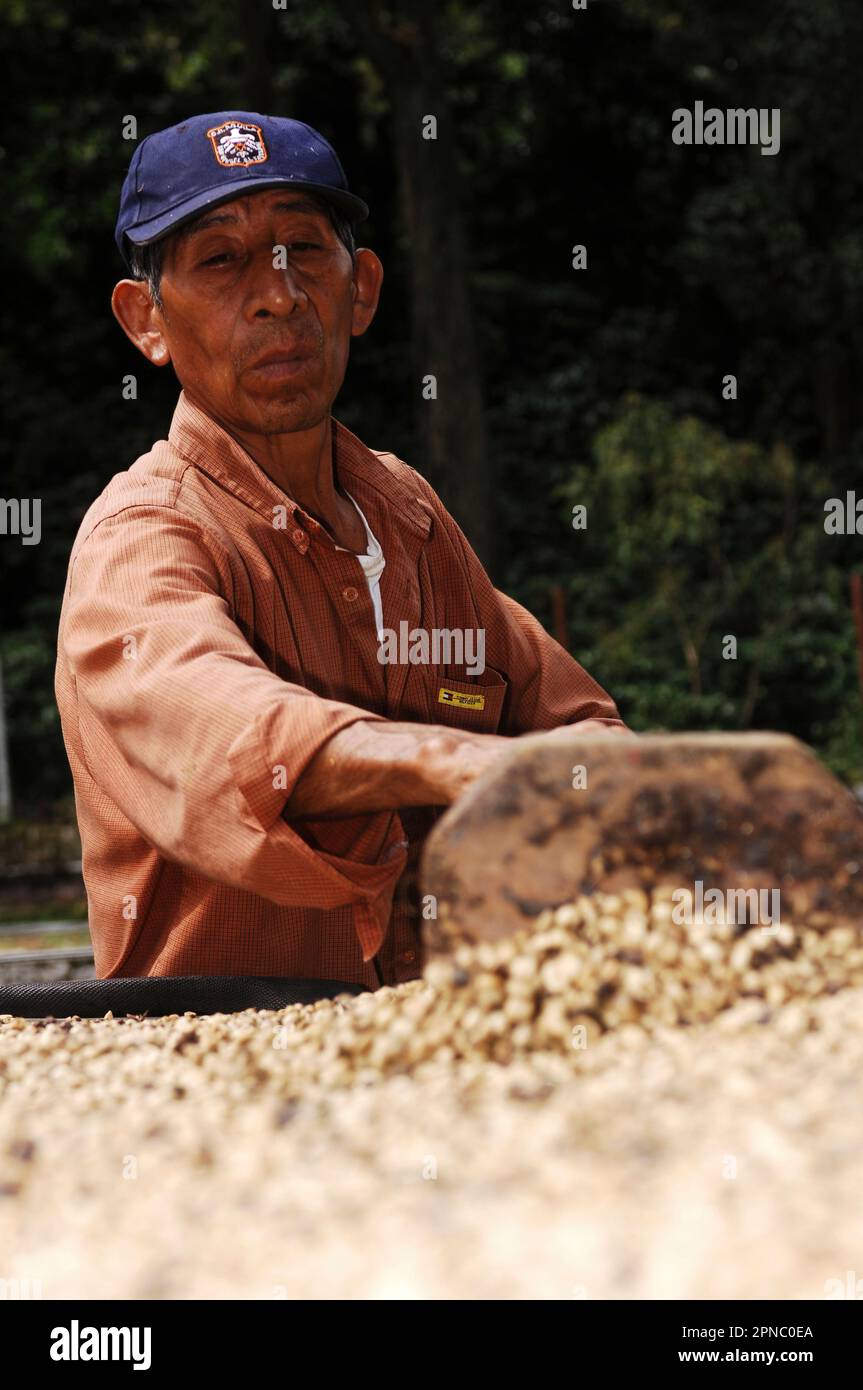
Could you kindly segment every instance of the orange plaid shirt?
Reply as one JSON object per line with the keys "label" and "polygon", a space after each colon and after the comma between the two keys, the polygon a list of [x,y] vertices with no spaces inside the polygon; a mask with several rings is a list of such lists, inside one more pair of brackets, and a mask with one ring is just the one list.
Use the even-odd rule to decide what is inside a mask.
{"label": "orange plaid shirt", "polygon": [[[332,735],[358,720],[386,718],[457,726],[512,735],[592,718],[622,724],[613,701],[524,608],[496,590],[456,524],[424,478],[390,453],[371,450],[333,418],[334,459],[340,483],[360,504],[387,560],[379,582],[386,628],[485,629],[485,671],[473,676],[465,667],[380,663],[373,608],[359,561],[278,488],[234,439],[181,394],[168,436],[107,486],[85,515],[72,550],[60,621],[55,687],[73,777],[97,975],[264,975],[331,978],[374,986],[417,977],[422,960],[418,906],[406,891],[423,837],[440,810],[373,813],[335,820],[286,820],[284,806],[304,768]],[[439,702],[440,686],[484,697],[482,709]]]}

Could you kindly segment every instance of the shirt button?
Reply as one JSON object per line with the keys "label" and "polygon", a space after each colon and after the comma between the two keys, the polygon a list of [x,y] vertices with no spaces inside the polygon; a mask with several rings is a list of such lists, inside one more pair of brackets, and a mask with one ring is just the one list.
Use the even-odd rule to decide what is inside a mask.
{"label": "shirt button", "polygon": [[399,958],[402,962],[410,964],[416,959],[416,952],[412,950],[402,952]]}
{"label": "shirt button", "polygon": [[358,597],[358,590],[352,586],[347,586],[342,591],[342,595],[345,600],[349,602],[355,601]]}
{"label": "shirt button", "polygon": [[305,532],[300,528],[298,528],[293,531],[293,539],[297,542],[303,542],[306,538]]}

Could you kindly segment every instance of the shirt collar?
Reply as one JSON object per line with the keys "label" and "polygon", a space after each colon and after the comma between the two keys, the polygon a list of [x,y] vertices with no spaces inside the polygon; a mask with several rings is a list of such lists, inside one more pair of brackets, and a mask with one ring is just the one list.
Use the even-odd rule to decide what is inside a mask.
{"label": "shirt collar", "polygon": [[[285,499],[310,530],[319,529],[314,521],[276,485],[236,440],[181,391],[169,430],[168,440],[176,452],[271,521],[274,507],[285,505]],[[350,489],[365,507],[370,503],[374,511],[391,519],[394,512],[425,538],[430,530],[430,516],[415,492],[382,462],[380,458],[333,416],[331,425],[335,460],[340,480],[350,479]]]}

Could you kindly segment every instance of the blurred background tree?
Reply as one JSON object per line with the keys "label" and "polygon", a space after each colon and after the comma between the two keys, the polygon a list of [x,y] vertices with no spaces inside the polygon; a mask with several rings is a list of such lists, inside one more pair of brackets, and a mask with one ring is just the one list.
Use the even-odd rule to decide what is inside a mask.
{"label": "blurred background tree", "polygon": [[[141,9],[112,0],[77,0],[73,10],[38,0],[1,0],[5,46],[12,56],[0,157],[6,176],[0,223],[8,275],[2,306],[3,497],[42,497],[42,544],[28,547],[2,537],[4,612],[2,643],[16,812],[43,816],[68,803],[71,786],[53,695],[56,625],[69,551],[84,512],[106,482],[166,433],[178,390],[172,375],[146,366],[111,318],[109,291],[123,270],[112,241],[117,196],[135,144],[122,138],[124,117],[134,115],[140,137],[193,113],[232,107],[298,116],[330,137],[371,213],[360,238],[380,254],[387,272],[377,322],[353,347],[350,370],[334,413],[373,447],[393,450],[429,476],[489,564],[496,582],[551,624],[551,587],[565,591],[572,651],[612,693],[633,728],[784,728],[811,742],[843,777],[861,778],[863,745],[847,577],[860,560],[858,538],[824,536],[823,502],[856,486],[863,422],[863,250],[861,238],[863,12],[838,0],[756,0],[731,12],[706,0],[591,0],[587,8],[469,0],[426,6],[416,1],[229,6],[221,0],[156,1]],[[706,105],[781,109],[781,152],[768,158],[756,147],[678,147],[671,142],[671,112],[701,99]],[[422,141],[419,116],[437,115],[440,140]],[[438,401],[421,400],[421,376],[439,375]],[[575,503],[588,505],[587,531],[570,526]],[[722,400],[722,378],[737,376],[738,399]],[[137,400],[122,399],[125,374],[137,376]],[[587,269],[571,268],[575,244],[587,247]],[[736,661],[722,656],[727,634],[737,637]]]}

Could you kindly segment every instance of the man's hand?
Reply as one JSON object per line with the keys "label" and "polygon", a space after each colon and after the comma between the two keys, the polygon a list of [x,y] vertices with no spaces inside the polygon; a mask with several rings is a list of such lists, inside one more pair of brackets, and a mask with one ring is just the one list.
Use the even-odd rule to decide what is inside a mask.
{"label": "man's hand", "polygon": [[[451,804],[516,742],[507,736],[481,734],[445,726],[371,719],[351,725],[330,738],[300,776],[281,814],[287,819],[302,818],[325,819],[414,806],[443,806]],[[559,738],[565,735],[617,733],[636,736],[626,728],[590,719],[544,733],[544,737]]]}
{"label": "man's hand", "polygon": [[568,725],[562,726],[548,732],[554,735],[565,734],[569,735],[576,734],[580,735],[593,733],[621,735],[632,737],[637,737],[634,731],[623,725],[610,725],[599,719],[588,719]]}

